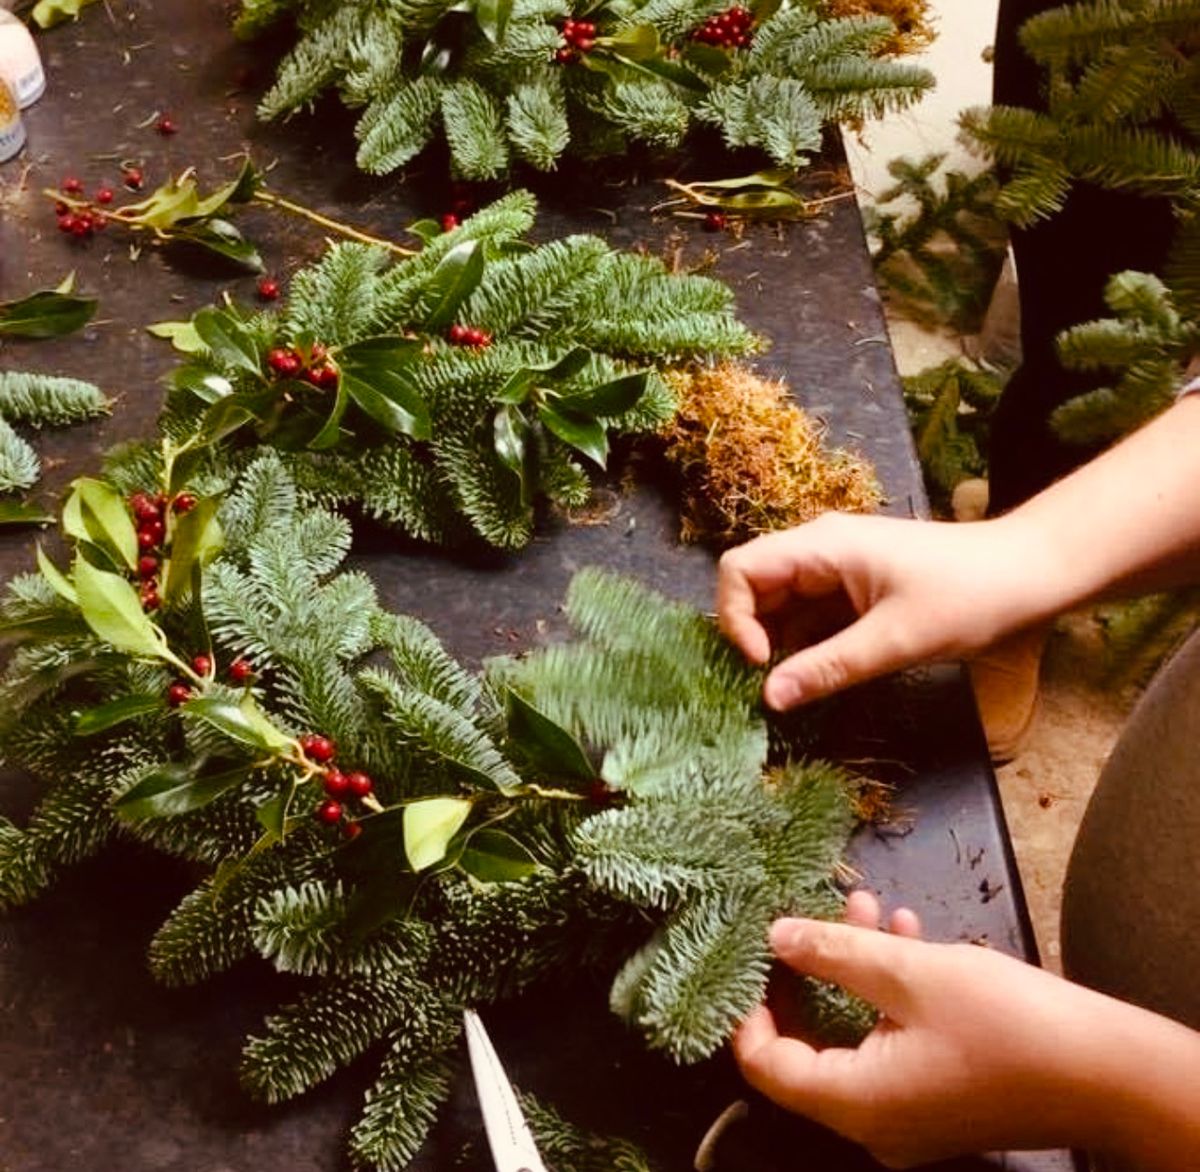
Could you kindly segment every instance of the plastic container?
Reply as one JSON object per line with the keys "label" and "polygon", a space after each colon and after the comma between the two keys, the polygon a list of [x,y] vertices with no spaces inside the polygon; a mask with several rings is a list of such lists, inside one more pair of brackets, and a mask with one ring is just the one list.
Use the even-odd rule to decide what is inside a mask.
{"label": "plastic container", "polygon": [[34,40],[25,24],[10,12],[0,9],[0,77],[7,81],[15,93],[21,109],[27,108],[39,99],[45,91],[46,79],[39,53]]}
{"label": "plastic container", "polygon": [[26,133],[20,110],[19,103],[13,88],[8,81],[0,76],[0,164],[18,155],[26,143]]}

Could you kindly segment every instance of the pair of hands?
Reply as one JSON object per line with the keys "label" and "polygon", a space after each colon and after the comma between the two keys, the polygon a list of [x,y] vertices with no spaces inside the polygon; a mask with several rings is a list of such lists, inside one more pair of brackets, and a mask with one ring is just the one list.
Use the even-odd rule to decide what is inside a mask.
{"label": "pair of hands", "polygon": [[[820,1049],[782,1033],[769,1008],[760,1006],[737,1030],[732,1049],[747,1081],[776,1102],[834,1128],[868,1148],[887,1165],[900,1167],[967,1152],[1066,1145],[1128,1151],[1151,1126],[1161,1088],[1137,1097],[1141,1064],[1156,1065],[1161,1045],[1196,1058],[1196,1035],[1168,1021],[1070,983],[997,952],[969,945],[923,943],[914,913],[897,911],[883,933],[878,902],[865,892],[853,894],[843,924],[783,919],[774,926],[770,943],[781,960],[799,972],[833,981],[872,1002],[884,1016],[858,1049]],[[966,656],[1025,624],[1047,617],[1070,591],[1053,582],[1052,559],[1018,520],[952,525],[830,514],[797,529],[763,536],[724,555],[719,569],[718,614],[722,631],[756,664],[786,653],[767,677],[763,694],[768,705],[781,711],[915,663]]]}

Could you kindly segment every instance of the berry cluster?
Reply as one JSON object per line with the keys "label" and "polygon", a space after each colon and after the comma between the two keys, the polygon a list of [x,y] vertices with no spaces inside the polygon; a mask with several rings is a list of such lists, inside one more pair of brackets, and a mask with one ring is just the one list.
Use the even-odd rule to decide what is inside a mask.
{"label": "berry cluster", "polygon": [[563,65],[575,61],[582,55],[594,49],[597,32],[596,25],[590,21],[567,18],[561,27],[561,31],[565,44],[556,50],[555,60]]}
{"label": "berry cluster", "polygon": [[64,179],[60,185],[62,195],[73,197],[70,203],[61,201],[54,206],[59,230],[78,239],[87,239],[107,227],[108,218],[98,205],[108,205],[114,200],[114,192],[109,186],[103,186],[96,191],[93,203],[82,203],[77,199],[84,191],[82,180],[72,176]]}
{"label": "berry cluster", "polygon": [[[176,680],[167,688],[167,700],[170,707],[175,708],[180,707],[193,697],[194,691],[191,685],[182,680]],[[246,660],[239,658],[231,662],[227,670],[230,680],[236,683],[245,683],[253,674],[253,668]],[[212,679],[214,671],[214,662],[208,654],[198,654],[192,658],[192,668],[196,675],[206,679]]]}
{"label": "berry cluster", "polygon": [[138,574],[141,583],[140,596],[143,609],[148,611],[157,609],[161,602],[158,590],[158,581],[163,545],[166,536],[168,507],[176,514],[185,514],[195,507],[197,500],[193,494],[185,492],[177,494],[172,501],[164,492],[154,495],[144,492],[134,492],[129,499],[129,505],[135,521],[139,551]]}
{"label": "berry cluster", "polygon": [[706,44],[729,49],[748,48],[752,41],[754,17],[750,10],[740,5],[736,5],[723,12],[710,17],[691,34],[692,39]]}
{"label": "berry cluster", "polygon": [[332,763],[336,755],[336,746],[330,738],[317,734],[306,734],[298,740],[305,757],[325,767],[322,773],[322,786],[326,797],[314,809],[314,817],[319,823],[329,826],[341,825],[343,835],[350,840],[358,836],[362,828],[360,823],[348,815],[347,799],[365,800],[373,793],[374,784],[369,775],[361,771],[344,773]]}
{"label": "berry cluster", "polygon": [[268,367],[281,378],[299,378],[318,388],[326,389],[337,387],[339,379],[337,367],[329,360],[326,348],[319,343],[315,343],[307,356],[299,349],[279,347],[272,349],[268,355]]}
{"label": "berry cluster", "polygon": [[453,345],[482,349],[490,347],[493,341],[493,335],[488,331],[455,323],[449,327],[447,334],[448,341]]}

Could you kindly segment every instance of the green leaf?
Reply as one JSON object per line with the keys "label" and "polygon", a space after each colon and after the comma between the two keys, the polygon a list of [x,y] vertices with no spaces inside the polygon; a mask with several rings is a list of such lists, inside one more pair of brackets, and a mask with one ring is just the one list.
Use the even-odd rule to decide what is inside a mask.
{"label": "green leaf", "polygon": [[197,363],[189,363],[176,368],[171,377],[171,383],[175,389],[189,391],[206,403],[213,403],[232,394],[234,386],[230,380],[210,366]]}
{"label": "green leaf", "polygon": [[154,191],[145,199],[135,204],[125,205],[122,210],[127,219],[161,231],[169,230],[179,223],[195,217],[199,201],[196,182],[191,173],[186,173],[177,180],[171,180]]}
{"label": "green leaf", "polygon": [[55,288],[53,291],[62,294],[69,294],[74,291],[76,275],[75,270],[71,270]]}
{"label": "green leaf", "polygon": [[532,453],[528,442],[531,430],[528,422],[518,407],[511,404],[504,404],[497,410],[493,425],[495,450],[503,463],[518,476],[521,486],[522,502],[527,503],[531,492],[529,463]]}
{"label": "green leaf", "polygon": [[77,19],[83,8],[95,0],[38,0],[31,13],[31,18],[41,29],[47,29],[70,19]]}
{"label": "green leaf", "polygon": [[291,793],[277,795],[260,804],[255,810],[255,818],[268,834],[273,835],[279,839],[283,839],[285,834],[287,810],[290,803]]}
{"label": "green leaf", "polygon": [[167,489],[168,494],[173,496],[185,488],[196,470],[204,459],[204,447],[198,445],[185,447],[170,453],[167,463],[169,470]]}
{"label": "green leaf", "polygon": [[0,334],[35,339],[62,336],[78,330],[94,316],[98,304],[97,300],[51,291],[41,291],[19,300],[0,303]]}
{"label": "green leaf", "polygon": [[206,353],[208,348],[201,339],[192,321],[163,321],[146,326],[146,330],[153,336],[169,340],[177,351],[187,354],[199,354]]}
{"label": "green leaf", "polygon": [[72,583],[58,568],[50,559],[38,543],[36,550],[36,557],[38,566],[43,576],[55,591],[62,597],[73,604],[78,605],[79,601],[77,593]]}
{"label": "green leaf", "polygon": [[197,441],[203,444],[217,443],[249,423],[262,421],[271,407],[277,402],[287,384],[273,384],[262,391],[234,393],[212,404],[202,417],[196,436]]}
{"label": "green leaf", "polygon": [[496,829],[483,828],[470,837],[458,860],[458,865],[472,877],[484,883],[519,881],[527,878],[538,870],[538,864],[530,852],[510,834]]}
{"label": "green leaf", "polygon": [[163,710],[165,706],[161,694],[132,694],[100,705],[80,713],[75,722],[74,729],[75,735],[86,737],[109,729],[134,718]]}
{"label": "green leaf", "polygon": [[598,37],[595,43],[597,48],[607,49],[631,61],[640,61],[652,58],[659,54],[661,48],[657,29],[652,25],[644,24],[628,27],[613,35]]}
{"label": "green leaf", "polygon": [[9,500],[0,501],[0,525],[28,525],[32,524],[43,525],[51,523],[55,520],[54,516],[38,505],[28,502]]}
{"label": "green leaf", "polygon": [[324,450],[335,446],[343,434],[340,425],[350,402],[347,384],[347,380],[344,376],[339,378],[334,404],[329,415],[320,429],[307,445],[311,450]]}
{"label": "green leaf", "polygon": [[253,337],[240,320],[228,312],[212,308],[205,308],[194,314],[193,321],[197,334],[217,359],[231,367],[256,375],[261,376],[260,362],[256,344]]}
{"label": "green leaf", "polygon": [[598,775],[583,748],[572,734],[542,713],[511,688],[506,693],[507,725],[509,736],[538,767],[551,774],[568,776],[591,781]]}
{"label": "green leaf", "polygon": [[587,415],[611,417],[619,415],[631,409],[643,396],[649,383],[650,371],[645,371],[624,376],[581,392],[560,398],[556,406]]}
{"label": "green leaf", "polygon": [[760,171],[749,175],[710,181],[695,181],[681,185],[689,189],[703,189],[707,188],[737,190],[737,189],[762,187],[771,188],[788,187],[795,176],[793,171],[783,168],[774,168]]}
{"label": "green leaf", "polygon": [[477,23],[488,40],[495,44],[503,40],[513,10],[513,0],[475,0],[474,12]]}
{"label": "green leaf", "polygon": [[246,780],[251,770],[246,766],[203,776],[195,776],[196,763],[165,765],[149,774],[113,804],[119,817],[127,821],[141,821],[151,818],[184,814],[202,808]]}
{"label": "green leaf", "polygon": [[163,596],[165,600],[176,598],[190,586],[193,565],[205,566],[214,558],[222,546],[223,536],[217,517],[219,499],[212,497],[200,498],[192,510],[176,517],[172,529],[170,550],[163,579]]}
{"label": "green leaf", "polygon": [[426,319],[426,327],[432,332],[451,325],[460,306],[479,284],[484,270],[484,252],[478,240],[464,240],[448,251],[429,278],[427,285],[432,301],[432,309]]}
{"label": "green leaf", "polygon": [[204,720],[234,741],[263,751],[276,752],[285,749],[291,742],[269,720],[257,706],[252,697],[246,696],[239,703],[217,697],[200,696],[185,703],[180,711]]}
{"label": "green leaf", "polygon": [[343,368],[341,372],[341,384],[359,408],[389,431],[408,435],[419,440],[428,440],[433,432],[428,408],[418,391],[396,372],[378,371],[362,371],[359,367],[350,370]]}
{"label": "green leaf", "polygon": [[224,208],[227,203],[244,203],[249,201],[262,184],[261,176],[249,159],[246,159],[240,172],[236,178],[215,190],[208,197],[198,200],[195,213],[197,217],[210,217]]}
{"label": "green leaf", "polygon": [[428,218],[423,218],[409,225],[406,231],[418,237],[423,243],[427,244],[433,239],[442,234],[442,227],[438,221]]}
{"label": "green leaf", "polygon": [[509,377],[494,397],[495,402],[517,404],[524,403],[528,398],[532,387],[537,383],[553,382],[568,379],[586,367],[593,353],[585,347],[575,347],[562,358],[546,364],[519,368]]}
{"label": "green leaf", "polygon": [[596,419],[584,415],[562,412],[544,403],[538,407],[539,420],[556,436],[597,463],[601,468],[605,468],[608,451],[607,435],[604,426]]}
{"label": "green leaf", "polygon": [[198,224],[177,228],[172,234],[172,242],[199,247],[230,262],[239,269],[253,273],[263,272],[265,267],[260,254],[254,244],[246,239],[234,225],[223,219],[211,218]]}
{"label": "green leaf", "polygon": [[419,872],[435,865],[444,858],[451,841],[466,820],[473,804],[465,799],[441,797],[415,801],[404,808],[404,845],[407,858],[414,871]]}
{"label": "green leaf", "polygon": [[114,557],[118,564],[123,563],[130,571],[137,568],[139,550],[135,525],[126,503],[119,493],[106,482],[90,478],[82,478],[73,482],[73,497],[78,507],[78,515],[83,531],[74,535],[92,541]]}
{"label": "green leaf", "polygon": [[94,567],[83,556],[76,556],[73,578],[82,615],[89,628],[100,638],[118,650],[140,657],[170,659],[163,634],[144,613],[136,589],[123,577]]}
{"label": "green leaf", "polygon": [[690,40],[682,50],[683,59],[687,62],[691,63],[709,77],[719,77],[733,67],[732,55],[714,46]]}

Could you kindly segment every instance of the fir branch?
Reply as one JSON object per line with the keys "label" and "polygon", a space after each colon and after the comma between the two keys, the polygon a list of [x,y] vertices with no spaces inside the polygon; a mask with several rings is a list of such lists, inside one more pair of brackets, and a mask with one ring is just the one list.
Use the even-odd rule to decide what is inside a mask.
{"label": "fir branch", "polygon": [[24,423],[35,427],[64,426],[85,421],[110,412],[112,404],[94,384],[74,379],[16,371],[0,371],[0,418],[9,423]]}
{"label": "fir branch", "polygon": [[41,471],[40,460],[32,447],[10,427],[6,421],[0,418],[0,492],[20,491],[31,487],[39,479]]}

